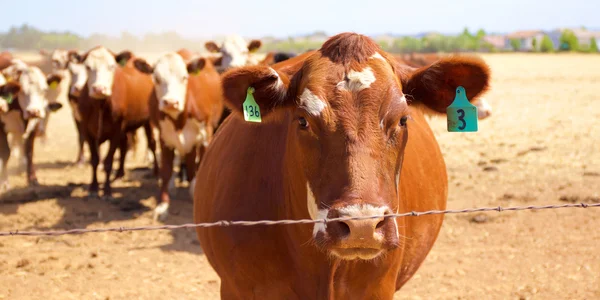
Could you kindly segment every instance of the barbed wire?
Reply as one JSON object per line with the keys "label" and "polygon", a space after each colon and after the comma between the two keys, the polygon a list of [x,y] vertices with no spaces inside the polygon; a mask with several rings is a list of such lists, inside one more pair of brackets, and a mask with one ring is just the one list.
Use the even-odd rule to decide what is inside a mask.
{"label": "barbed wire", "polygon": [[171,230],[189,228],[199,228],[241,226],[255,226],[264,225],[268,226],[277,225],[309,224],[337,222],[342,221],[388,218],[411,217],[416,217],[428,215],[449,214],[455,214],[496,211],[500,212],[507,211],[536,210],[571,208],[589,208],[600,207],[600,203],[580,203],[578,204],[550,205],[536,206],[524,206],[508,207],[504,208],[500,206],[496,207],[473,208],[457,210],[434,210],[419,212],[412,211],[407,213],[350,217],[345,217],[326,219],[275,220],[241,221],[227,221],[223,220],[215,222],[203,223],[192,223],[177,225],[145,226],[133,227],[115,227],[107,228],[77,229],[50,231],[18,231],[0,232],[0,237],[9,236],[50,236],[71,235],[89,233],[114,232],[140,231],[159,230]]}

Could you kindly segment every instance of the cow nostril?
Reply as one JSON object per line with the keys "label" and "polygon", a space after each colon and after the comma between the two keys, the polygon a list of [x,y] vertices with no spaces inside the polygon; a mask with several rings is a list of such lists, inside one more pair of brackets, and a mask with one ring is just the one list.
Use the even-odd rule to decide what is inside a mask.
{"label": "cow nostril", "polygon": [[350,227],[347,223],[343,222],[339,222],[339,230],[340,236],[344,237],[350,235],[351,229],[350,231]]}
{"label": "cow nostril", "polygon": [[377,229],[378,229],[384,226],[386,219],[383,219],[383,220],[377,223],[376,228]]}

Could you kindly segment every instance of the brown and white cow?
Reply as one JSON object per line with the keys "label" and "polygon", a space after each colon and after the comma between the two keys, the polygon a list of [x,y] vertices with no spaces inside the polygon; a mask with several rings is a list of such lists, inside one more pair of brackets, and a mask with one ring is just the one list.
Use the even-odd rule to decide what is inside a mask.
{"label": "brown and white cow", "polygon": [[221,57],[218,61],[218,68],[224,70],[231,68],[239,67],[249,65],[255,65],[261,62],[252,54],[260,48],[262,44],[260,40],[253,40],[248,43],[240,36],[235,34],[226,36],[220,48],[214,41],[205,42],[205,46],[208,51],[212,53],[220,53]]}
{"label": "brown and white cow", "polygon": [[186,51],[183,49],[177,52],[168,53],[162,56],[151,67],[144,59],[135,59],[134,64],[139,71],[152,75],[154,83],[154,96],[151,100],[150,106],[152,123],[159,128],[161,147],[160,171],[161,185],[159,199],[160,203],[155,210],[155,219],[164,220],[168,215],[170,200],[168,191],[173,182],[173,163],[175,151],[181,158],[186,169],[186,173],[190,182],[190,187],[194,187],[194,176],[197,169],[197,158],[200,162],[205,149],[211,141],[214,129],[217,125],[223,110],[223,103],[220,76],[210,61],[205,58],[197,58],[190,61]]}
{"label": "brown and white cow", "polygon": [[[383,214],[445,209],[448,190],[446,166],[436,139],[423,115],[426,110],[443,115],[453,100],[457,86],[465,87],[469,99],[475,99],[488,88],[490,70],[483,60],[475,57],[445,57],[429,66],[417,69],[399,64],[368,37],[352,33],[344,33],[332,37],[317,51],[304,54],[272,66],[252,66],[231,70],[222,76],[225,103],[234,111],[216,134],[198,170],[194,201],[194,221],[242,220],[320,219],[341,217],[378,216]],[[417,270],[434,244],[443,221],[443,215],[429,215],[420,217],[367,219],[309,225],[197,228],[198,237],[208,260],[221,279],[221,299],[392,299],[393,295]],[[262,123],[245,122],[242,116],[242,106],[250,86],[255,89],[254,96],[262,115]]]}
{"label": "brown and white cow", "polygon": [[48,89],[48,85],[61,82],[61,77],[56,75],[46,77],[38,67],[27,67],[20,69],[16,75],[16,80],[9,81],[0,87],[0,93],[2,105],[0,105],[0,159],[2,162],[0,169],[0,189],[4,190],[8,189],[8,179],[6,171],[8,161],[10,157],[11,151],[8,141],[9,133],[12,137],[13,145],[20,147],[23,145],[26,162],[28,184],[31,186],[35,186],[39,184],[37,178],[33,161],[34,142],[39,129],[39,125],[46,116],[49,104],[46,95]]}
{"label": "brown and white cow", "polygon": [[[109,141],[110,145],[104,161],[104,169],[106,176],[104,187],[104,197],[108,198],[112,197],[111,178],[112,166],[115,153],[118,147],[120,154],[119,168],[115,176],[114,180],[124,176],[124,163],[128,147],[127,133],[134,132],[140,127],[144,127],[150,150],[154,155],[156,146],[149,120],[149,100],[153,90],[152,79],[146,74],[137,71],[131,62],[133,55],[130,51],[124,51],[117,55],[104,47],[100,46],[91,49],[81,57],[81,62],[86,66],[88,78],[77,100],[78,107],[91,155],[92,175],[92,181],[89,187],[90,196],[95,197],[98,193],[99,186],[97,176],[97,169],[100,161],[99,154],[99,147],[104,141]],[[158,174],[158,166],[155,158],[154,163],[154,173]]]}

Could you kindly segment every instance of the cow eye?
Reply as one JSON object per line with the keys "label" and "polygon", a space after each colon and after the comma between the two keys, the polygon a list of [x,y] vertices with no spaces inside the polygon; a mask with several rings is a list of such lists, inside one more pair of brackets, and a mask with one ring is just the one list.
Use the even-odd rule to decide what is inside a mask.
{"label": "cow eye", "polygon": [[298,122],[299,120],[299,124],[302,129],[306,129],[310,126],[309,125],[307,121],[304,117],[299,117]]}
{"label": "cow eye", "polygon": [[404,126],[402,127],[406,126],[407,120],[408,120],[408,116],[403,116],[400,120],[399,124],[401,125],[399,126]]}

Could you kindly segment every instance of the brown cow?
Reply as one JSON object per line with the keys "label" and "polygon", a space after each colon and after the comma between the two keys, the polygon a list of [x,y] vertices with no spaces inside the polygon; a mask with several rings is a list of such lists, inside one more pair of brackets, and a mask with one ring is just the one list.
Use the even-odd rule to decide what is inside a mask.
{"label": "brown cow", "polygon": [[265,57],[260,63],[260,64],[265,65],[273,65],[273,64],[281,62],[296,56],[297,55],[293,53],[283,52],[269,52]]}
{"label": "brown cow", "polygon": [[34,143],[39,129],[39,123],[47,116],[49,104],[46,95],[49,85],[55,82],[60,83],[62,77],[55,75],[46,77],[39,68],[30,66],[25,68],[19,69],[15,79],[6,83],[0,87],[0,95],[2,104],[0,106],[0,159],[2,162],[0,169],[0,191],[7,190],[9,186],[6,170],[11,151],[8,141],[8,135],[11,134],[13,139],[13,144],[20,147],[24,140],[24,152],[26,161],[27,173],[27,179],[30,186],[39,186],[33,162]]}
{"label": "brown cow", "polygon": [[[368,37],[352,33],[344,33],[332,37],[316,52],[311,52],[272,66],[250,66],[228,71],[222,78],[226,104],[234,111],[216,134],[198,171],[194,199],[194,222],[211,222],[222,220],[266,220],[376,216],[391,213],[445,209],[448,187],[445,163],[434,135],[424,117],[425,109],[442,115],[454,99],[457,86],[465,87],[469,99],[474,99],[487,89],[490,73],[488,66],[477,57],[446,57],[428,67],[416,69],[397,63]],[[221,299],[392,299],[393,295],[417,270],[434,244],[443,221],[442,214],[408,218],[380,218],[308,225],[197,228],[198,237],[208,260],[221,279]],[[254,96],[262,115],[262,123],[245,122],[242,116],[242,106],[250,86],[255,89]]]}
{"label": "brown cow", "polygon": [[137,69],[153,76],[155,92],[150,104],[152,124],[159,128],[161,147],[160,171],[161,185],[159,198],[161,203],[155,208],[155,219],[164,220],[168,215],[170,200],[168,189],[172,182],[174,151],[178,153],[185,165],[190,187],[194,186],[194,177],[197,167],[197,158],[200,162],[205,149],[211,141],[213,132],[220,118],[223,108],[223,103],[220,76],[209,60],[204,58],[198,58],[188,62],[189,58],[184,50],[178,52],[168,53],[159,58],[152,68],[144,59],[135,59],[134,64]]}
{"label": "brown cow", "polygon": [[12,61],[13,57],[11,53],[7,51],[5,51],[0,53],[0,71],[1,71],[8,67],[12,64]]}
{"label": "brown cow", "polygon": [[[137,71],[130,60],[134,57],[130,51],[124,51],[117,55],[105,48],[100,46],[92,49],[81,57],[81,62],[86,66],[88,77],[87,82],[78,99],[78,106],[84,128],[86,139],[91,152],[92,180],[89,189],[90,196],[97,197],[98,189],[97,168],[100,161],[99,154],[99,146],[106,141],[110,142],[109,150],[104,160],[104,169],[106,176],[104,187],[104,197],[108,198],[112,196],[111,182],[110,178],[115,151],[119,148],[120,152],[120,166],[115,176],[114,180],[124,176],[124,162],[128,147],[127,132],[133,132],[139,128],[144,127],[150,150],[154,155],[154,173],[158,174],[158,167],[155,154],[155,142],[150,123],[148,103],[153,90],[150,76]],[[119,63],[123,67],[118,67]]]}

